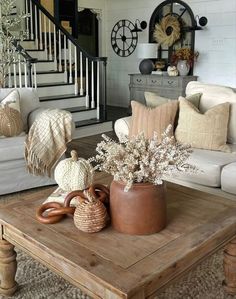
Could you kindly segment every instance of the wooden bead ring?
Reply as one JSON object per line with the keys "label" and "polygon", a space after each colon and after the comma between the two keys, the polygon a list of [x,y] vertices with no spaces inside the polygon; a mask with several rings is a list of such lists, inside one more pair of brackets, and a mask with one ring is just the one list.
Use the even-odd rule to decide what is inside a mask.
{"label": "wooden bead ring", "polygon": [[56,209],[56,210],[61,208],[62,207],[60,203],[54,202],[44,203],[40,208],[38,208],[36,212],[36,216],[37,220],[38,220],[42,223],[47,224],[51,224],[59,222],[65,215],[66,214],[60,215],[56,215],[48,217],[48,214],[47,216],[43,215],[44,212],[49,209]]}

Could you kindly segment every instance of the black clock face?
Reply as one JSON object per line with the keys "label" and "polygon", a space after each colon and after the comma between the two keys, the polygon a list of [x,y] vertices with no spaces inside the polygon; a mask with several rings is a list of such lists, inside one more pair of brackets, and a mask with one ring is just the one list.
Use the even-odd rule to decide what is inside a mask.
{"label": "black clock face", "polygon": [[131,21],[127,20],[119,20],[114,26],[111,33],[111,43],[112,47],[116,54],[122,57],[126,57],[132,54],[134,51],[137,45],[138,40],[138,36],[137,32],[132,32],[132,31],[135,27],[133,23]]}

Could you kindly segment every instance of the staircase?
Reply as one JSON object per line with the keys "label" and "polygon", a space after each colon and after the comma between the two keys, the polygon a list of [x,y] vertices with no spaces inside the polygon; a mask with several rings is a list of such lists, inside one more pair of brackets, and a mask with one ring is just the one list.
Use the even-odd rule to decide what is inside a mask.
{"label": "staircase", "polygon": [[[7,87],[33,87],[39,96],[42,107],[49,108],[59,108],[67,110],[71,112],[76,127],[74,138],[78,138],[106,132],[112,130],[112,122],[106,120],[106,69],[107,59],[104,57],[92,57],[81,48],[79,44],[48,12],[37,0],[23,0],[25,12],[30,15],[25,22],[25,28],[28,33],[27,39],[21,42],[17,52],[19,62],[13,65],[9,70]],[[21,0],[17,0],[18,4]]]}

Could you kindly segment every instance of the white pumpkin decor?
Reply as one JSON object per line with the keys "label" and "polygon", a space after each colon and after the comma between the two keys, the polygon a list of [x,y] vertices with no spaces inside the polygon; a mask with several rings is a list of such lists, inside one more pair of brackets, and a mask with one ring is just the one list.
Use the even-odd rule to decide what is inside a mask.
{"label": "white pumpkin decor", "polygon": [[167,68],[167,72],[169,76],[178,76],[178,71],[176,67],[177,66],[170,66]]}
{"label": "white pumpkin decor", "polygon": [[78,158],[77,152],[75,150],[71,150],[71,157],[63,160],[59,162],[55,169],[54,176],[56,181],[60,188],[67,192],[78,190],[82,190],[86,189],[93,183],[93,179],[94,171],[92,166],[87,160],[82,158]]}

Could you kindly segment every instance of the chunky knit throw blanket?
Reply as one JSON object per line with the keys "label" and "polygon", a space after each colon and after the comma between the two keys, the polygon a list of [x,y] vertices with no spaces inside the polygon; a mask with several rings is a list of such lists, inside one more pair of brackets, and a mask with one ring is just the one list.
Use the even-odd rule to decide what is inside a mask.
{"label": "chunky knit throw blanket", "polygon": [[66,150],[66,144],[71,140],[72,136],[72,117],[70,113],[66,111],[57,109],[47,109],[39,115],[30,128],[25,144],[25,158],[27,166],[28,171],[34,175],[51,176],[53,167],[63,154]]}

